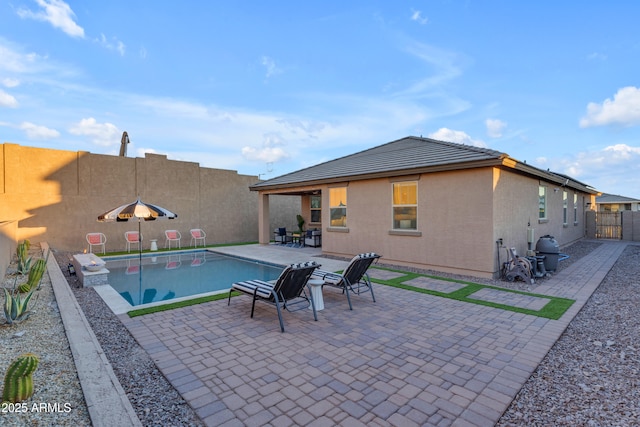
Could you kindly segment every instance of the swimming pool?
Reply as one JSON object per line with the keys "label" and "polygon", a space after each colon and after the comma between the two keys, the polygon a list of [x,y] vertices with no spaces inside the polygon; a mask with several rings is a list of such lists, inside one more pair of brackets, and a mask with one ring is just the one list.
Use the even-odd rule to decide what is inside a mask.
{"label": "swimming pool", "polygon": [[139,256],[104,258],[109,273],[108,278],[109,285],[131,305],[135,306],[212,292],[228,290],[233,282],[252,279],[275,280],[284,267],[225,255],[204,250],[197,250],[170,254],[154,255],[145,254],[142,258],[142,270],[141,272]]}

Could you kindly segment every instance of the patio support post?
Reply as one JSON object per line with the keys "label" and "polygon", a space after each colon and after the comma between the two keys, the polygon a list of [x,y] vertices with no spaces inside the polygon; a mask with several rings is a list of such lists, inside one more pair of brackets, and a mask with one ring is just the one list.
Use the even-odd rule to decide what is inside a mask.
{"label": "patio support post", "polygon": [[269,244],[271,239],[272,233],[270,229],[269,210],[269,195],[260,193],[259,196],[258,210],[259,220],[259,244]]}

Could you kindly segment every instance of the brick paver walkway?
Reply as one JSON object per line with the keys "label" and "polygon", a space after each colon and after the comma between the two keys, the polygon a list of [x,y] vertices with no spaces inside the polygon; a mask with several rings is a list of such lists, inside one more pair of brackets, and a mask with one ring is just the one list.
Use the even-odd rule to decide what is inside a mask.
{"label": "brick paver walkway", "polygon": [[264,425],[347,426],[493,426],[525,382],[609,270],[626,245],[621,242],[604,242],[592,254],[577,261],[535,289],[535,293],[572,298],[578,300],[559,321],[379,285],[375,286],[376,304],[368,294],[353,298],[353,311],[349,311],[345,296],[334,289],[324,289],[325,310],[320,311],[316,323],[310,311],[284,312],[285,333],[280,332],[274,306],[257,303],[254,319],[249,318],[251,299],[243,296],[232,298],[229,308],[224,300],[134,318],[120,317],[133,335],[151,356],[159,368],[209,426],[260,426]]}

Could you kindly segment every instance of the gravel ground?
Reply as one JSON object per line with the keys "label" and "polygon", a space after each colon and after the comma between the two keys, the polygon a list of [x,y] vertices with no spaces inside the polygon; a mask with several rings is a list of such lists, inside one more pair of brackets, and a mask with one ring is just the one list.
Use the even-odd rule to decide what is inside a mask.
{"label": "gravel ground", "polygon": [[[69,345],[48,274],[45,272],[40,287],[33,296],[29,306],[33,308],[31,316],[19,324],[9,325],[4,323],[4,314],[0,315],[0,373],[3,383],[5,373],[11,362],[24,353],[32,352],[39,357],[39,365],[33,375],[34,387],[33,397],[17,405],[2,405],[0,412],[0,426],[90,426],[91,422],[79,381]],[[18,285],[26,281],[26,277],[13,274],[16,268],[15,263],[10,265],[2,285],[12,290],[16,276]],[[32,244],[30,254],[33,260],[41,258],[40,247]],[[4,305],[4,292],[0,291],[2,301]]]}
{"label": "gravel ground", "polygon": [[174,427],[185,426],[195,427],[203,425],[195,413],[157,368],[152,359],[138,344],[118,318],[103,301],[93,288],[84,288],[76,276],[70,276],[67,267],[70,257],[65,253],[57,253],[56,258],[89,322],[98,340],[138,417],[144,426],[170,426]]}
{"label": "gravel ground", "polygon": [[525,384],[501,419],[497,426],[621,426],[640,426],[640,317],[637,312],[640,305],[640,245],[628,246],[601,284]]}
{"label": "gravel ground", "polygon": [[[543,426],[556,425],[579,426],[638,426],[640,394],[638,390],[638,339],[640,335],[640,320],[637,315],[640,269],[640,246],[629,246],[588,302],[567,329],[514,400],[497,425],[502,426]],[[158,370],[152,361],[92,288],[82,288],[75,276],[69,276],[66,268],[70,254],[57,253],[56,257],[105,352],[143,425],[202,426],[195,414]],[[65,372],[76,380],[60,379],[60,386],[48,385],[36,392],[33,401],[70,401],[68,396],[77,396],[72,402],[83,401],[73,366],[55,369],[55,374],[41,372],[48,378]],[[11,425],[88,425],[86,409],[75,403],[74,410],[67,417],[78,416],[78,420],[57,418],[55,423],[50,414],[37,414],[26,423],[27,418],[2,414],[2,421],[9,420]],[[55,359],[71,360],[69,349],[54,347],[38,335],[25,334],[20,339],[27,351],[62,354]],[[558,271],[567,267],[599,245],[595,242],[581,241],[562,250],[569,258],[559,263]],[[533,284],[448,275],[446,276],[516,289],[532,291],[546,279],[539,279]],[[58,310],[40,308],[37,313],[45,313],[58,328],[46,336],[63,337]],[[1,326],[0,331],[0,354],[5,361],[7,342],[14,340],[11,327]],[[62,400],[53,394],[59,387],[65,392]],[[67,339],[55,339],[57,345]],[[35,317],[22,324],[28,326]],[[423,273],[444,274],[422,270]],[[46,352],[44,348],[56,350]]]}

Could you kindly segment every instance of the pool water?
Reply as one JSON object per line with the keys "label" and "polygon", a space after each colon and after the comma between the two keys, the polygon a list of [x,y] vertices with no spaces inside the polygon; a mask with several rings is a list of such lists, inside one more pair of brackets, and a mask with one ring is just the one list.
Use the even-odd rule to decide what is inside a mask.
{"label": "pool water", "polygon": [[283,268],[282,267],[201,250],[154,256],[146,254],[142,257],[142,270],[139,256],[106,258],[106,267],[110,272],[108,276],[109,284],[127,301],[133,306],[155,302],[171,300],[175,298],[228,290],[234,282],[253,279],[276,280]]}

